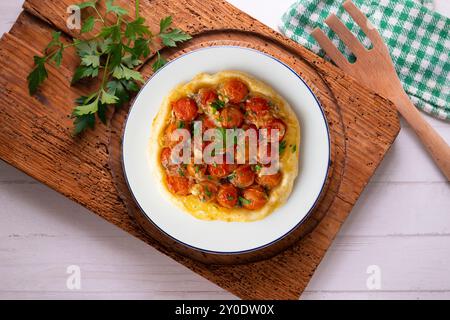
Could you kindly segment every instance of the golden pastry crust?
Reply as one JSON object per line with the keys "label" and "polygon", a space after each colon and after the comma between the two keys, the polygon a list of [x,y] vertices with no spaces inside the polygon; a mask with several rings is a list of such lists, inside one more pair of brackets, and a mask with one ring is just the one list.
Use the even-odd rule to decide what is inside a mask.
{"label": "golden pastry crust", "polygon": [[[218,220],[232,222],[248,222],[260,220],[266,217],[286,202],[291,193],[298,174],[300,142],[300,126],[296,115],[288,103],[268,85],[243,72],[235,71],[223,71],[213,75],[202,73],[193,78],[190,82],[176,86],[164,100],[157,115],[152,124],[149,152],[149,163],[156,180],[155,185],[159,187],[163,195],[179,207],[197,218],[205,220]],[[287,129],[284,139],[286,147],[280,158],[280,169],[283,174],[281,183],[270,191],[268,201],[262,208],[255,210],[248,210],[241,207],[237,207],[230,209],[222,207],[213,202],[206,203],[201,201],[195,195],[183,196],[177,196],[169,192],[165,180],[165,171],[160,160],[163,144],[164,131],[171,117],[172,111],[171,102],[184,97],[194,95],[200,88],[217,86],[229,79],[239,79],[247,85],[251,93],[267,97],[276,107],[276,115],[285,122]]]}

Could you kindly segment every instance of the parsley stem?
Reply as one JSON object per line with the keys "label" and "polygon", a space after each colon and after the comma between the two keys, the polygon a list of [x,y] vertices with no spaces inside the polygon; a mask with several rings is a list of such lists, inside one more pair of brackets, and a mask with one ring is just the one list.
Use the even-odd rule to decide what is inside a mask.
{"label": "parsley stem", "polygon": [[107,59],[104,68],[104,72],[101,86],[100,90],[103,90],[105,85],[106,80],[109,75],[109,74],[108,70],[111,57],[111,53],[109,53],[107,57]]}
{"label": "parsley stem", "polygon": [[140,18],[139,17],[139,0],[135,0],[136,12],[136,19]]}
{"label": "parsley stem", "polygon": [[96,7],[94,7],[94,9],[96,13],[99,17],[102,23],[104,24],[105,22],[104,18],[102,16]]}

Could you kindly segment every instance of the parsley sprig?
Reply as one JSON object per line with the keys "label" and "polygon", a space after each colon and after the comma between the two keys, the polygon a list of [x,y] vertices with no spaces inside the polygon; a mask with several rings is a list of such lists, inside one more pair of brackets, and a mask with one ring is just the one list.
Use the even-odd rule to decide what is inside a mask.
{"label": "parsley sprig", "polygon": [[[73,86],[82,80],[100,78],[98,88],[88,96],[83,96],[78,98],[72,114],[74,121],[74,135],[78,135],[87,129],[95,127],[96,115],[102,122],[106,124],[106,111],[108,106],[120,107],[130,101],[133,94],[139,90],[140,86],[144,81],[142,74],[136,69],[143,64],[142,60],[150,56],[155,39],[159,38],[165,46],[174,47],[179,43],[192,38],[180,29],[172,28],[172,16],[164,17],[160,22],[160,29],[157,34],[153,34],[145,23],[145,19],[139,15],[139,0],[135,0],[135,20],[126,17],[129,15],[128,10],[114,4],[114,0],[104,0],[106,9],[103,14],[98,10],[100,0],[83,2],[77,5],[83,11],[88,11],[95,14],[84,18],[80,33],[85,34],[93,32],[96,25],[100,25],[100,31],[89,39],[73,39],[72,43],[66,44],[61,40],[61,32],[53,32],[52,39],[41,56],[34,56],[35,66],[27,78],[30,96],[36,94],[40,86],[48,77],[46,66],[50,63],[57,67],[61,65],[65,49],[74,46],[81,62],[73,74],[71,82]],[[165,65],[166,61],[158,51],[156,61],[151,68],[156,71]],[[108,16],[114,16],[113,23],[108,22]]]}

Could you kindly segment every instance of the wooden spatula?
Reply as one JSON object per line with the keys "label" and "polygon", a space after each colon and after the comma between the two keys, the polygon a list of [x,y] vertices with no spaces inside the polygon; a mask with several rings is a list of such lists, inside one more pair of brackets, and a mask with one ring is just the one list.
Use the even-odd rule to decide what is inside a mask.
{"label": "wooden spatula", "polygon": [[369,50],[365,48],[337,16],[332,14],[324,21],[340,38],[356,57],[355,63],[350,63],[336,47],[320,28],[313,30],[312,35],[328,55],[340,68],[363,84],[394,103],[400,113],[412,127],[446,177],[450,182],[450,147],[444,140],[425,120],[409,99],[403,88],[396,72],[387,47],[380,35],[367,18],[350,0],[343,3],[344,8],[372,42],[373,48]]}

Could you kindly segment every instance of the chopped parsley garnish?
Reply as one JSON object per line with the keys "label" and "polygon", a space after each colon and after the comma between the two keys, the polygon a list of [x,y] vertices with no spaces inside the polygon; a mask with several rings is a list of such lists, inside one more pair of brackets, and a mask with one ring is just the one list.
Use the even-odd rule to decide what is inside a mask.
{"label": "chopped parsley garnish", "polygon": [[279,147],[279,153],[280,155],[283,154],[287,146],[286,141],[283,140],[280,144]]}
{"label": "chopped parsley garnish", "polygon": [[178,170],[179,175],[182,177],[186,176],[185,175],[184,171],[183,171],[182,167],[179,167]]}
{"label": "chopped parsley garnish", "polygon": [[225,102],[221,100],[217,99],[212,103],[211,102],[211,106],[215,113],[216,112],[221,109],[224,108],[225,104]]}
{"label": "chopped parsley garnish", "polygon": [[186,128],[185,127],[185,122],[183,121],[178,121],[177,128],[180,129]]}
{"label": "chopped parsley garnish", "polygon": [[259,172],[262,168],[262,166],[258,164],[253,167],[253,168],[255,172]]}
{"label": "chopped parsley garnish", "polygon": [[228,176],[228,180],[230,181],[234,179],[236,175],[237,174],[233,172],[233,173]]}
{"label": "chopped parsley garnish", "polygon": [[242,197],[239,197],[239,203],[242,205],[249,205],[253,202],[252,201]]}
{"label": "chopped parsley garnish", "polygon": [[205,193],[207,197],[211,197],[212,195],[212,194],[208,187],[205,187]]}
{"label": "chopped parsley garnish", "polygon": [[293,145],[291,146],[292,152],[293,153],[295,153],[297,150],[297,145]]}
{"label": "chopped parsley garnish", "polygon": [[227,198],[228,201],[233,201],[235,198],[232,196],[228,195]]}

